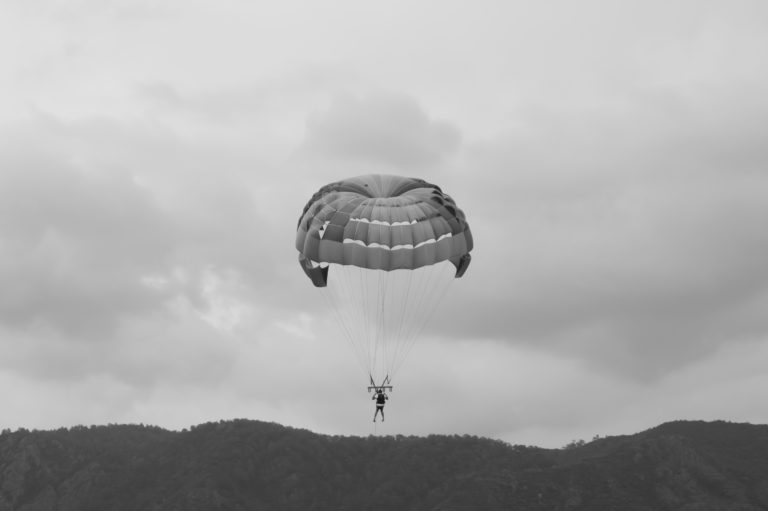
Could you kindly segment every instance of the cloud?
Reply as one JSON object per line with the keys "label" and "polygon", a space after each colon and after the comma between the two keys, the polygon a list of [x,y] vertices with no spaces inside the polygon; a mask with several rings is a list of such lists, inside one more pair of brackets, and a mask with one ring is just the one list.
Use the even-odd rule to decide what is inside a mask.
{"label": "cloud", "polygon": [[15,9],[19,9],[24,13],[66,21],[79,21],[94,17],[110,20],[127,21],[144,21],[167,17],[171,12],[167,5],[160,5],[144,0],[133,1],[121,0],[108,0],[102,1],[88,0],[62,1],[55,0],[51,1],[33,3],[13,1],[9,2]]}
{"label": "cloud", "polygon": [[496,142],[475,144],[462,155],[464,167],[473,171],[458,187],[476,242],[471,269],[454,287],[456,299],[448,303],[446,315],[459,318],[444,335],[482,337],[570,352],[591,362],[596,368],[636,379],[655,379],[702,357],[712,356],[722,344],[752,339],[768,329],[768,323],[760,311],[768,291],[768,271],[762,261],[768,259],[768,235],[761,224],[768,215],[768,178],[759,170],[768,164],[768,155],[755,134],[768,113],[759,97],[738,98],[716,94],[703,98],[678,97],[671,102],[641,96],[619,110],[583,109],[573,113],[533,111],[521,116],[518,129]]}
{"label": "cloud", "polygon": [[306,110],[315,106],[318,99],[326,99],[329,90],[337,88],[341,82],[347,84],[356,80],[353,71],[339,66],[320,66],[309,64],[303,64],[257,79],[245,79],[242,83],[212,86],[196,84],[192,87],[169,81],[148,80],[136,86],[135,91],[138,98],[152,108],[155,115],[167,118],[169,113],[185,115],[185,121],[193,120],[226,124],[230,127],[236,122],[245,121],[255,128],[264,123],[268,129],[262,129],[258,134],[273,136],[285,130],[286,123],[296,123],[298,135],[303,135]]}
{"label": "cloud", "polygon": [[[144,124],[104,118],[69,121],[41,115],[25,122],[2,126],[3,138],[9,142],[0,152],[0,328],[0,346],[7,355],[0,362],[0,376],[10,390],[4,404],[11,424],[27,427],[146,420],[176,428],[223,416],[220,384],[227,381],[244,350],[235,333],[248,329],[241,337],[258,339],[270,316],[282,317],[278,311],[297,300],[286,293],[273,234],[281,225],[267,220],[255,205],[247,178],[233,182],[233,160],[219,168],[226,157],[211,158],[205,148]],[[286,252],[291,252],[292,217],[286,230]],[[208,396],[206,406],[189,396]],[[62,389],[68,389],[71,398],[61,400]],[[246,410],[229,400],[230,409]],[[48,401],[68,402],[65,407]]]}
{"label": "cloud", "polygon": [[3,255],[0,259],[0,274],[4,283],[0,296],[0,321],[18,325],[32,325],[40,323],[85,335],[113,327],[118,318],[127,314],[142,313],[157,306],[164,297],[141,285],[138,276],[162,267],[164,258],[169,252],[171,239],[169,225],[147,192],[120,173],[91,175],[61,161],[26,154],[22,156],[0,158],[3,170],[0,174],[0,227]]}
{"label": "cloud", "polygon": [[415,100],[405,95],[379,93],[360,98],[350,95],[338,95],[327,110],[311,115],[308,120],[306,145],[309,150],[331,157],[365,161],[401,167],[433,166],[441,162],[458,148],[461,139],[459,130],[448,122],[432,119]]}
{"label": "cloud", "polygon": [[22,328],[44,326],[76,337],[101,338],[125,318],[162,312],[169,300],[182,295],[210,314],[217,299],[211,291],[211,282],[242,282],[244,287],[229,286],[229,291],[237,289],[238,301],[270,295],[272,307],[293,302],[282,282],[289,266],[293,269],[292,240],[295,216],[282,216],[283,201],[258,200],[269,187],[260,190],[260,173],[249,170],[254,163],[242,155],[226,156],[169,131],[142,122],[103,118],[68,121],[40,114],[27,122],[4,126],[4,139],[11,141],[0,154],[0,273],[5,284],[0,292],[0,322]]}

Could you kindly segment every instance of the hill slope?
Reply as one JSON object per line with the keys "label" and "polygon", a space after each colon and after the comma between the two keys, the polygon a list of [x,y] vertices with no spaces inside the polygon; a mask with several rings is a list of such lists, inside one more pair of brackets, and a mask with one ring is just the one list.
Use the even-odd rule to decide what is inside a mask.
{"label": "hill slope", "polygon": [[508,445],[498,441],[466,436],[392,437],[332,437],[257,421],[238,420],[200,425],[184,432],[173,432],[154,427],[117,425],[44,431],[5,431],[0,437],[0,511],[221,510],[412,510],[480,510],[509,509],[658,511],[663,510],[768,510],[768,426],[714,422],[672,422],[635,435],[605,438],[562,450]]}

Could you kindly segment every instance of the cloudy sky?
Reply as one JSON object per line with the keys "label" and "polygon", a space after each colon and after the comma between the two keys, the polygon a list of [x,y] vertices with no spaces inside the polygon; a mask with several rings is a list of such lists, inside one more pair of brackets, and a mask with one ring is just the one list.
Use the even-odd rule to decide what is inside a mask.
{"label": "cloudy sky", "polygon": [[[762,0],[527,1],[357,0],[257,2],[241,0],[1,0],[0,10],[0,427],[44,429],[81,424],[143,423],[178,429],[209,420],[247,417],[333,434],[472,434],[549,447],[592,436],[631,433],[677,418],[768,423],[768,186],[768,5]],[[373,171],[419,177],[441,184],[466,213],[476,241],[471,268],[456,281],[398,375],[385,424],[374,430],[367,383],[326,304],[300,270],[294,243],[297,218],[310,195],[328,182]]]}

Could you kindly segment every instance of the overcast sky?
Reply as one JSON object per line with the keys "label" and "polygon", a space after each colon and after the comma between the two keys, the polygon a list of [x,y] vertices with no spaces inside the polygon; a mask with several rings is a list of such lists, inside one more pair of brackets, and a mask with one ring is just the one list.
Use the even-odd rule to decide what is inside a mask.
{"label": "overcast sky", "polygon": [[[246,417],[332,434],[473,434],[550,448],[599,435],[633,433],[675,418],[768,423],[768,40],[768,4],[762,0],[525,1],[359,0],[257,2],[241,0],[0,0],[0,350],[0,427],[44,429],[81,424],[143,423],[178,429],[210,420]],[[465,211],[475,238],[472,266],[456,281],[398,375],[385,423],[374,430],[367,382],[326,305],[300,269],[294,244],[296,221],[310,195],[327,182],[372,171],[419,177],[439,184]]]}

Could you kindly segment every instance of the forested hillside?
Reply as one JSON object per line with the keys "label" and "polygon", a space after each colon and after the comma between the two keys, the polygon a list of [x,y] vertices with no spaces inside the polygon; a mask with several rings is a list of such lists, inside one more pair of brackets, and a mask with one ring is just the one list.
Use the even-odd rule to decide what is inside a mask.
{"label": "forested hillside", "polygon": [[465,436],[391,437],[332,437],[257,421],[237,420],[207,423],[179,433],[141,425],[92,426],[50,431],[4,431],[0,437],[0,511],[275,510],[482,510],[509,509],[658,511],[663,510],[768,510],[768,426],[714,422],[672,422],[638,434],[604,438],[559,449],[513,446],[494,440]]}

